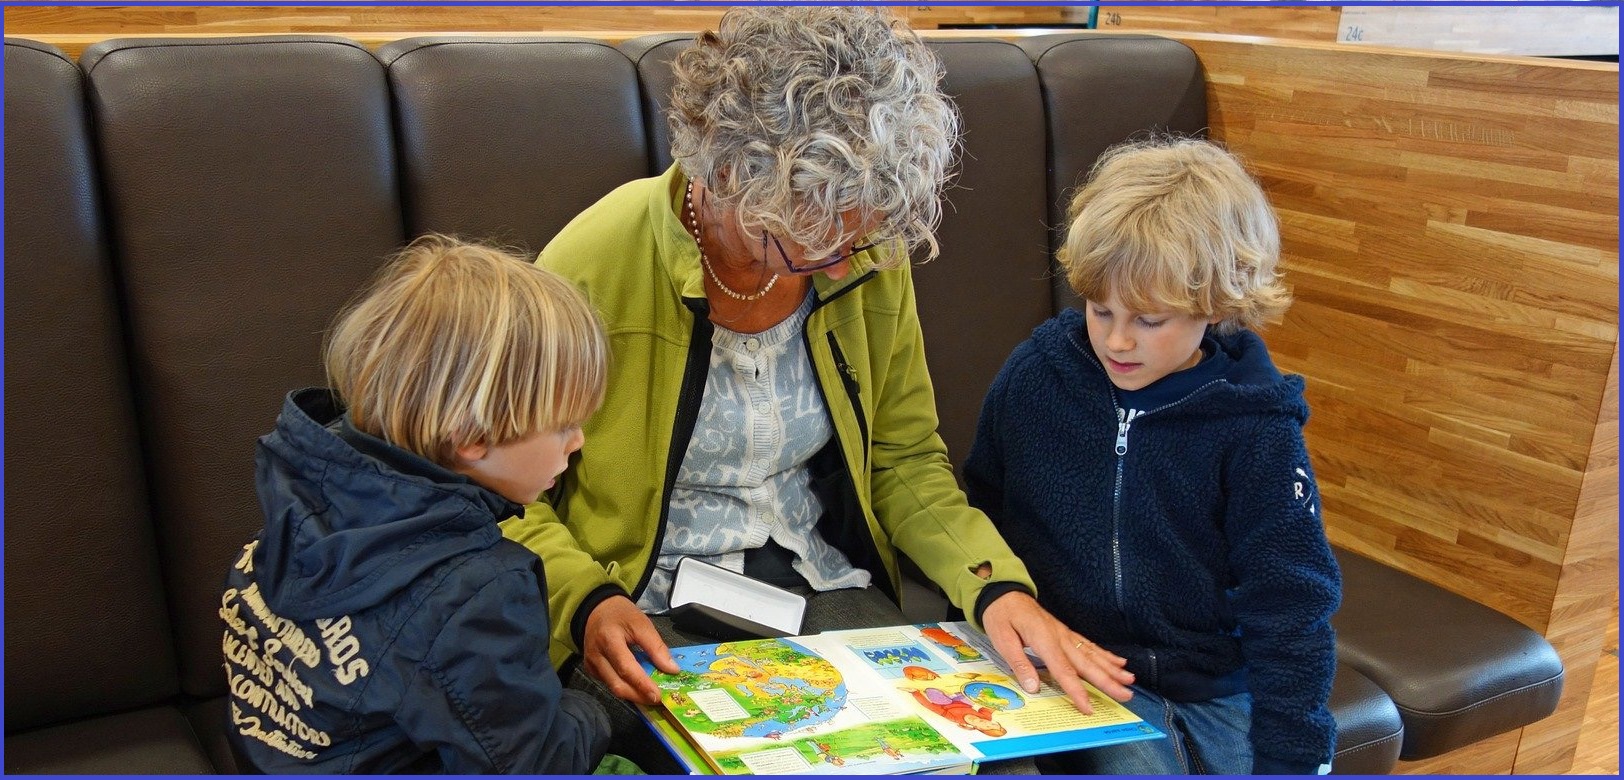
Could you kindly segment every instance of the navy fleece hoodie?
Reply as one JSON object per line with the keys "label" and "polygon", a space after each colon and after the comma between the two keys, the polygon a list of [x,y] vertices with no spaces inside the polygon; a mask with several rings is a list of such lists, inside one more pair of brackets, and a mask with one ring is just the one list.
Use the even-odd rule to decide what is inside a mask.
{"label": "navy fleece hoodie", "polygon": [[1333,754],[1335,727],[1327,706],[1335,662],[1331,616],[1340,602],[1340,577],[1321,523],[1319,500],[1301,431],[1308,414],[1301,376],[1280,376],[1259,337],[1247,331],[1207,339],[1228,365],[1223,375],[1153,404],[1131,419],[1089,344],[1083,314],[1073,308],[1043,324],[1015,350],[989,390],[965,473],[970,501],[989,515],[1034,577],[1043,604],[1072,628],[1127,659],[1137,682],[1171,699],[1191,701],[1251,691],[1253,713],[1250,734],[1256,773],[1312,773]]}
{"label": "navy fleece hoodie", "polygon": [[222,598],[223,646],[229,689],[228,735],[240,753],[265,773],[461,773],[580,774],[590,772],[606,748],[608,722],[601,710],[579,693],[565,693],[548,657],[549,624],[539,559],[501,534],[497,522],[523,510],[462,476],[353,428],[325,389],[309,389],[289,394],[274,432],[258,440],[256,480],[266,526],[233,562]]}

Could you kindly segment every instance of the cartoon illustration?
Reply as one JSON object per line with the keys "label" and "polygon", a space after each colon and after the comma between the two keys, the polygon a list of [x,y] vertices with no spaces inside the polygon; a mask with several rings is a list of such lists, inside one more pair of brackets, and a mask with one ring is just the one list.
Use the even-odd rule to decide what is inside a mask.
{"label": "cartoon illustration", "polygon": [[902,676],[901,671],[905,666],[922,666],[941,673],[949,672],[952,668],[952,663],[928,649],[925,642],[895,637],[890,643],[864,645],[852,648],[866,664],[880,676],[889,679],[897,679]]}
{"label": "cartoon illustration", "polygon": [[[994,715],[997,709],[1014,709],[1024,705],[1018,694],[1008,687],[977,680],[988,675],[974,672],[963,672],[954,676],[973,680],[957,691],[950,693],[946,688],[951,684],[945,680],[924,688],[904,688],[914,699],[928,709],[964,728],[978,730],[987,736],[998,737],[1006,735],[1008,730],[995,720]],[[903,669],[906,678],[915,681],[940,681],[941,677],[925,667],[910,666]],[[972,695],[982,703],[979,707]]]}
{"label": "cartoon illustration", "polygon": [[833,750],[828,743],[814,741],[814,745],[816,749],[818,758],[835,766],[843,766],[845,762],[843,758],[833,753]]}
{"label": "cartoon illustration", "polygon": [[989,682],[975,681],[964,685],[963,692],[967,697],[981,705],[1000,711],[1018,709],[1025,706],[1025,700],[1018,692],[1005,685]]}
{"label": "cartoon illustration", "polygon": [[909,690],[911,694],[921,705],[964,728],[978,730],[987,736],[998,737],[1006,734],[1007,730],[993,719],[994,711],[986,707],[977,707],[961,693],[951,695],[934,686],[920,690]]}
{"label": "cartoon illustration", "polygon": [[[679,664],[684,670],[674,675],[655,673],[654,678],[662,689],[665,706],[687,730],[719,737],[752,737],[780,740],[784,735],[831,719],[845,706],[846,690],[842,675],[824,659],[791,642],[780,640],[760,640],[719,644],[711,651],[681,653]],[[747,715],[720,723],[712,721],[694,699],[696,691],[725,692]]]}
{"label": "cartoon illustration", "polygon": [[960,661],[977,661],[984,660],[983,654],[960,637],[938,627],[921,629],[921,635],[944,647],[954,651]]}
{"label": "cartoon illustration", "polygon": [[919,647],[911,645],[863,651],[863,656],[876,666],[890,666],[911,663],[920,663],[930,660]]}
{"label": "cartoon illustration", "polygon": [[933,671],[924,667],[913,665],[904,667],[903,672],[905,677],[910,680],[932,680],[936,679],[940,676]]}

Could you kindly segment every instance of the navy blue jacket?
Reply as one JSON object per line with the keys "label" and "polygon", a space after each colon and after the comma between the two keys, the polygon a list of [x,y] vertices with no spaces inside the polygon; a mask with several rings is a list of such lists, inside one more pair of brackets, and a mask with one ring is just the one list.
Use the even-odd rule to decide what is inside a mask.
{"label": "navy blue jacket", "polygon": [[258,440],[257,486],[266,526],[233,563],[221,601],[231,737],[238,751],[267,773],[590,773],[607,740],[605,717],[561,698],[562,686],[548,658],[549,623],[539,560],[522,546],[502,538],[497,522],[523,509],[464,477],[350,427],[328,390],[313,388],[289,394],[274,431]]}
{"label": "navy blue jacket", "polygon": [[1250,735],[1256,772],[1312,773],[1333,754],[1335,727],[1327,706],[1335,662],[1331,616],[1340,603],[1340,576],[1322,526],[1318,496],[1301,430],[1308,414],[1301,376],[1280,376],[1259,337],[1249,332],[1210,337],[1232,362],[1226,375],[1120,425],[1120,397],[1089,345],[1083,314],[1072,308],[1043,324],[1013,353],[988,392],[965,474],[970,502],[988,513],[1034,577],[1041,603],[1069,626],[1128,660],[1137,682],[1172,700],[1203,700],[1250,690],[1253,710]]}

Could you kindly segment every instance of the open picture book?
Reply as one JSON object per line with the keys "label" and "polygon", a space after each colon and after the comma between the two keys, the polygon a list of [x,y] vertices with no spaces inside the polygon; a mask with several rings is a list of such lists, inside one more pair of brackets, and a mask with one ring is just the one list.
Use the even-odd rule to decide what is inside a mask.
{"label": "open picture book", "polygon": [[682,672],[668,675],[643,662],[662,692],[661,705],[641,708],[652,729],[692,774],[884,774],[973,772],[977,763],[1163,737],[1163,733],[1089,685],[1093,715],[1083,715],[1040,667],[1042,683],[1038,694],[1023,692],[985,636],[964,621],[850,630],[776,639],[752,639],[671,649]]}

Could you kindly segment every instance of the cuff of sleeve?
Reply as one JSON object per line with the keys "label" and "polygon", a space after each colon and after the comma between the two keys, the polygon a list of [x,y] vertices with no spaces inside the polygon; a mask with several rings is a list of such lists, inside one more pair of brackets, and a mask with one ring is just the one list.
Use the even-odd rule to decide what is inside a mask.
{"label": "cuff of sleeve", "polygon": [[592,611],[604,600],[617,596],[624,596],[630,598],[624,589],[617,584],[609,583],[598,587],[589,593],[581,602],[576,609],[570,625],[570,635],[578,651],[584,644],[584,634],[586,623]]}
{"label": "cuff of sleeve", "polygon": [[1253,774],[1260,775],[1297,775],[1310,776],[1320,774],[1320,764],[1280,759],[1259,754],[1255,754],[1253,760]]}
{"label": "cuff of sleeve", "polygon": [[996,599],[1012,591],[1018,591],[1036,597],[1031,589],[1022,583],[1009,581],[990,582],[982,588],[976,600],[972,613],[976,626],[985,626],[982,618],[984,610]]}

